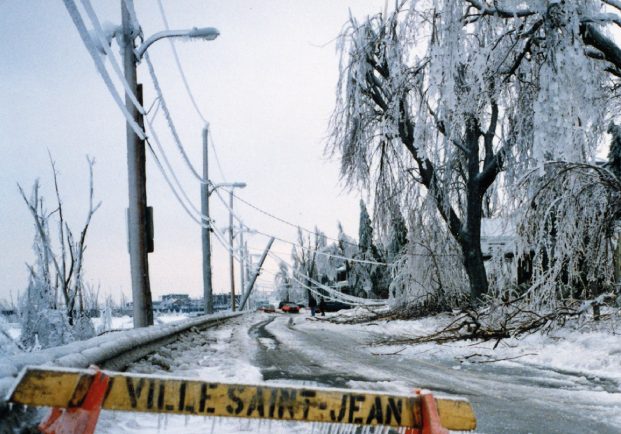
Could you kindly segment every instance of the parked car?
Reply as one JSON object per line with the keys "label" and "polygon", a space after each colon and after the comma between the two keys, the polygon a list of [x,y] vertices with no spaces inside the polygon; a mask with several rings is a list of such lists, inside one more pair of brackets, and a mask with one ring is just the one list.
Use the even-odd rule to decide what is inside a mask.
{"label": "parked car", "polygon": [[286,302],[282,304],[281,309],[284,313],[299,313],[300,309],[298,305],[294,303]]}
{"label": "parked car", "polygon": [[[337,301],[325,301],[325,312],[336,312],[340,310],[347,309],[349,309],[353,306]],[[318,306],[318,312],[322,312],[321,311]]]}
{"label": "parked car", "polygon": [[272,304],[266,303],[259,303],[256,308],[256,311],[259,311],[269,313],[273,313],[275,312],[275,308]]}

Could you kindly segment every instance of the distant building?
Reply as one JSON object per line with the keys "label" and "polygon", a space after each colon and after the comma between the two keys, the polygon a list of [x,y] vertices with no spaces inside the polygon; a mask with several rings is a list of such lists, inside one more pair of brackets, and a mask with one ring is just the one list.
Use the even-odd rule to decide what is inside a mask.
{"label": "distant building", "polygon": [[513,258],[517,254],[516,231],[515,223],[512,219],[502,218],[482,218],[481,223],[481,249],[484,260],[488,260],[501,253],[505,258]]}
{"label": "distant building", "polygon": [[162,301],[179,300],[190,300],[190,298],[188,294],[176,294],[172,293],[174,294],[168,294],[162,295]]}
{"label": "distant building", "polygon": [[160,302],[153,302],[153,309],[157,311],[164,312],[186,312],[190,310],[191,300],[188,294],[163,294]]}

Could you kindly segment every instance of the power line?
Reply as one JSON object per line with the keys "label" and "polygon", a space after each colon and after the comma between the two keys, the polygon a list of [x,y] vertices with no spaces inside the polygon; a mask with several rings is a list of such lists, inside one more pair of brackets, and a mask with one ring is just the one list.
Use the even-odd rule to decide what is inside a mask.
{"label": "power line", "polygon": [[[203,215],[192,203],[179,181],[167,158],[156,132],[153,128],[152,122],[158,110],[156,110],[150,122],[147,118],[147,124],[169,170],[183,196],[200,218],[196,217],[183,201],[169,177],[157,154],[153,148],[144,130],[134,120],[123,103],[113,83],[98,52],[95,44],[86,27],[79,11],[73,0],[64,0],[65,6],[83,42],[92,58],[99,73],[113,98],[123,113],[128,123],[139,138],[145,140],[159,170],[177,201],[192,220],[201,226],[210,227],[216,238],[224,248],[232,252],[234,257],[241,262],[240,258],[236,255],[233,246],[229,246],[215,226],[202,221],[211,221],[208,217]],[[144,107],[139,103],[131,91],[128,83],[117,64],[114,55],[109,48],[99,21],[95,12],[88,0],[81,0],[94,27],[98,38],[106,53],[110,56],[110,60],[132,102],[141,114],[146,115]],[[156,109],[161,107],[164,112],[174,138],[187,164],[201,182],[206,182],[196,171],[189,160],[177,133],[163,96],[152,64],[146,52],[145,57],[158,96],[155,100],[160,102]],[[139,27],[132,0],[123,0],[129,12],[135,30],[140,32]]]}
{"label": "power line", "polygon": [[197,208],[189,197],[185,190],[178,179],[175,172],[172,167],[166,155],[166,153],[162,146],[158,136],[153,126],[153,120],[147,120],[148,126],[152,136],[168,170],[173,178],[178,188],[188,204],[189,204],[195,213],[200,216],[200,220],[210,222],[210,217],[203,215],[201,211]]}
{"label": "power line", "polygon": [[[212,231],[216,237],[217,241],[229,252],[231,252],[237,261],[241,263],[241,258],[237,255],[233,246],[230,246],[211,219],[201,213],[195,207],[185,193],[183,194],[190,205],[197,212],[200,217],[200,219],[193,215],[177,192],[174,186],[170,180],[160,160],[154,150],[149,140],[147,140],[148,147],[154,158],[157,166],[164,177],[168,185],[178,202],[193,221],[202,227],[206,227]],[[151,130],[153,137],[157,137],[156,133],[152,130]],[[180,186],[180,188],[183,193],[183,189]],[[172,172],[175,179],[174,172]],[[148,125],[152,128],[150,124]]]}
{"label": "power line", "polygon": [[[391,264],[375,261],[353,258],[329,253],[318,250],[311,247],[307,247],[302,244],[290,241],[271,234],[266,233],[256,229],[252,229],[257,233],[267,237],[272,237],[276,240],[283,242],[313,253],[321,255],[345,260],[351,262],[362,263],[372,265],[390,266]],[[216,194],[225,207],[241,225],[243,223],[241,219],[227,203],[216,188]],[[226,190],[231,194],[238,199],[239,197],[233,194],[231,190]]]}
{"label": "power line", "polygon": [[213,150],[218,169],[222,178],[224,182],[227,182],[227,180],[221,165],[217,150],[216,151],[215,141],[212,133],[210,128],[208,132],[210,139],[210,143],[212,150]]}
{"label": "power line", "polygon": [[[203,114],[198,105],[191,89],[185,73],[180,61],[174,40],[172,39],[168,39],[176,65],[187,93],[191,101],[193,107],[198,116],[206,126],[208,122],[206,118]],[[208,133],[211,138],[210,144],[222,179],[226,182],[226,178],[222,169],[211,130],[209,128]],[[163,22],[166,30],[170,29],[162,1],[158,0],[158,5]]]}
{"label": "power line", "polygon": [[160,100],[160,104],[166,118],[170,130],[174,140],[183,158],[193,175],[202,183],[207,183],[208,181],[201,176],[194,167],[189,158],[181,141],[174,124],[169,110],[165,100],[152,64],[147,52],[145,52],[144,57],[148,66],[149,72],[154,85],[155,90]]}
{"label": "power line", "polygon": [[[164,177],[169,187],[173,193],[178,202],[183,208],[190,217],[194,221],[201,226],[206,227],[210,227],[207,223],[203,223],[200,219],[193,215],[192,212],[186,205],[181,198],[173,185],[170,180],[149,140],[147,140],[148,147],[155,161],[157,166]],[[200,216],[203,218],[205,216]]]}
{"label": "power line", "polygon": [[[246,205],[267,216],[273,219],[285,224],[313,235],[317,234],[317,232],[308,229],[299,225],[286,220],[271,213],[262,209],[238,196],[233,193],[234,197]],[[359,245],[357,243],[353,243],[346,240],[342,240],[329,237],[324,234],[322,235],[328,240],[346,244],[359,248]]]}
{"label": "power line", "polygon": [[307,247],[298,243],[274,236],[264,232],[259,231],[255,229],[256,233],[268,237],[274,237],[276,240],[313,253],[324,256],[329,257],[340,259],[351,262],[360,263],[371,265],[389,266],[392,264],[361,259],[353,258],[348,257],[329,253],[309,247]]}
{"label": "power line", "polygon": [[[174,59],[182,79],[184,86],[189,97],[196,112],[203,122],[205,124],[209,124],[208,123],[205,117],[202,113],[197,104],[189,85],[185,74],[178,56],[174,41],[170,38],[169,41],[173,54]],[[158,0],[158,4],[161,16],[166,30],[170,30],[168,20],[167,20],[163,5],[161,0]]]}
{"label": "power line", "polygon": [[111,49],[107,39],[104,34],[103,29],[95,11],[91,4],[90,0],[80,0],[92,24],[101,46],[105,52],[108,59],[114,71],[121,81],[125,89],[125,93],[139,112],[144,115],[145,111],[143,106],[137,99],[125,77],[118,63],[114,54]]}
{"label": "power line", "polygon": [[[307,275],[301,273],[277,255],[273,253],[269,253],[273,258],[285,263],[291,268],[292,273],[296,274],[301,277],[308,280],[311,283],[331,294],[332,298],[350,305],[357,305],[378,306],[385,305],[385,302],[378,302],[363,298],[345,294],[336,290],[313,279]],[[313,288],[305,284],[299,280],[293,275],[289,276],[302,286],[319,296],[324,296],[324,294],[320,294]]]}
{"label": "power line", "polygon": [[147,135],[142,128],[135,121],[122,101],[109,75],[93,41],[85,25],[77,6],[73,0],[63,0],[66,8],[82,40],[93,60],[98,71],[115,102],[123,114],[128,124],[140,139],[145,140]]}

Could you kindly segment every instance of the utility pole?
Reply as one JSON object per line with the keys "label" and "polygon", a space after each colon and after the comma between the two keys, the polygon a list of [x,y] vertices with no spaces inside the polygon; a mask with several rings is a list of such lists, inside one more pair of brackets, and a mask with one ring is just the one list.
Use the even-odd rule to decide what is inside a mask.
{"label": "utility pole", "polygon": [[250,280],[247,288],[244,292],[244,296],[240,304],[240,310],[243,310],[249,297],[258,276],[259,276],[261,268],[274,241],[274,237],[271,237],[268,242],[268,244],[262,255],[256,268],[253,275]]}
{"label": "utility pole", "polygon": [[240,280],[241,296],[244,297],[245,285],[246,261],[245,256],[244,235],[243,237],[244,231],[244,226],[240,221],[239,237],[240,235],[239,242],[240,264]]}
{"label": "utility pole", "polygon": [[[202,242],[203,264],[203,278],[204,300],[204,313],[209,314],[213,313],[212,281],[211,258],[211,247],[210,243],[211,221],[202,219]],[[201,186],[201,209],[203,217],[209,219],[209,202],[208,165],[208,126],[205,126],[203,130],[203,182]]]}
{"label": "utility pole", "polygon": [[234,253],[233,236],[234,238],[233,229],[234,231],[233,224],[233,187],[230,191],[229,202],[229,244],[230,248],[229,253],[230,271],[231,293],[231,309],[233,312],[236,310],[235,293],[234,261]]}
{"label": "utility pole", "polygon": [[[133,320],[135,328],[153,325],[153,314],[149,278],[148,259],[147,216],[146,180],[145,146],[143,141],[136,134],[127,121],[126,126],[129,192],[128,224],[128,239],[132,287],[133,305]],[[134,51],[134,40],[136,36],[132,27],[130,15],[125,3],[121,0],[122,18],[122,46],[125,78],[129,84],[132,93],[141,99],[137,78],[136,65],[137,61]],[[125,98],[126,107],[134,120],[143,128],[143,122],[142,116],[126,93]]]}

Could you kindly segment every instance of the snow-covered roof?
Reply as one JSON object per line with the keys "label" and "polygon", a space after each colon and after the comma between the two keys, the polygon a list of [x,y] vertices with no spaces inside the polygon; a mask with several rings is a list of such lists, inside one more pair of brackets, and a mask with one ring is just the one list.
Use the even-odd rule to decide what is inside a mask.
{"label": "snow-covered roof", "polygon": [[514,219],[506,218],[483,218],[481,222],[481,249],[484,257],[489,257],[501,253],[505,255],[515,254],[517,246],[516,241],[516,229]]}
{"label": "snow-covered roof", "polygon": [[511,218],[506,218],[497,217],[493,218],[482,218],[481,223],[481,238],[506,237],[515,237],[516,231],[515,220]]}

